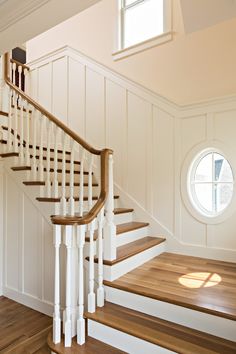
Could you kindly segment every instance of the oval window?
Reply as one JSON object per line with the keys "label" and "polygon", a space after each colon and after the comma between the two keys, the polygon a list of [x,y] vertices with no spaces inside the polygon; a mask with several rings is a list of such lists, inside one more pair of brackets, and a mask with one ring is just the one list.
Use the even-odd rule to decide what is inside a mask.
{"label": "oval window", "polygon": [[193,162],[190,170],[189,177],[190,178],[188,188],[190,199],[193,205],[199,212],[205,216],[214,217],[222,213],[230,203],[233,195],[233,187],[234,181],[232,169],[227,159],[223,155],[216,151],[210,151],[208,150],[197,156]]}

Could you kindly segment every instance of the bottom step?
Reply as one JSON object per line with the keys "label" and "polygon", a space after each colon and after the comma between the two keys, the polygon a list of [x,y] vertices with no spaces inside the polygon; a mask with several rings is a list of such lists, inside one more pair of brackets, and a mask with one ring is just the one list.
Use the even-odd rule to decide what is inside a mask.
{"label": "bottom step", "polygon": [[81,346],[77,344],[76,339],[75,337],[72,342],[72,346],[69,348],[65,348],[64,346],[64,342],[63,342],[59,344],[54,344],[52,338],[52,331],[48,334],[48,338],[47,343],[52,352],[59,354],[73,354],[78,353],[85,354],[124,354],[124,352],[118,349],[106,344],[99,341],[93,338],[89,337],[86,338],[86,342],[85,344]]}
{"label": "bottom step", "polygon": [[180,325],[151,316],[117,305],[107,302],[103,308],[97,309],[95,313],[85,313],[88,320],[88,335],[99,340],[132,354],[141,354],[146,353],[150,354],[169,353],[194,354],[211,354],[215,353],[222,354],[236,354],[236,343]]}

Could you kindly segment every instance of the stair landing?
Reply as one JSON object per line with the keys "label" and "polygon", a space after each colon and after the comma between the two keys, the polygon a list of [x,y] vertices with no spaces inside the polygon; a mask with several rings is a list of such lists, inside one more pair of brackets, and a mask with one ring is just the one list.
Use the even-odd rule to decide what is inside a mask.
{"label": "stair landing", "polygon": [[164,253],[112,282],[104,281],[105,285],[140,295],[207,313],[232,320],[236,321],[236,281],[235,277],[236,271],[236,263],[232,263],[201,258],[168,253]]}

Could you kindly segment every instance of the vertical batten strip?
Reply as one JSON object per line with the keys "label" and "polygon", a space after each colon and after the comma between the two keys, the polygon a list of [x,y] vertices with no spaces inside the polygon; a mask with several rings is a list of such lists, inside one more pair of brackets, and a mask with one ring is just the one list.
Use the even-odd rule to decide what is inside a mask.
{"label": "vertical batten strip", "polygon": [[98,218],[98,280],[97,299],[97,306],[99,307],[103,307],[104,305],[104,295],[103,276],[103,236],[104,216],[104,208],[102,208],[99,214],[97,220]]}
{"label": "vertical batten strip", "polygon": [[71,147],[70,164],[70,201],[69,199],[70,207],[70,215],[73,216],[74,216],[75,210],[74,191],[74,167],[75,169],[74,160],[74,151],[75,143],[74,139],[70,139]]}
{"label": "vertical batten strip", "polygon": [[56,344],[60,342],[61,340],[61,326],[60,305],[60,257],[61,233],[61,228],[63,228],[59,225],[55,225],[53,226],[54,236],[55,258],[55,267],[54,298],[54,303],[53,324],[53,342]]}
{"label": "vertical batten strip", "polygon": [[83,250],[85,242],[85,232],[86,226],[82,225],[77,227],[77,235],[78,257],[78,280],[79,284],[78,291],[78,309],[77,330],[77,343],[81,345],[85,344],[85,320],[83,316],[84,314],[84,267],[83,263],[84,261],[83,254]]}
{"label": "vertical batten strip", "polygon": [[65,347],[70,347],[72,342],[72,321],[71,316],[72,318],[71,307],[71,295],[72,297],[71,290],[71,269],[72,263],[71,265],[72,259],[72,245],[73,227],[71,226],[65,226],[65,229],[64,242],[66,246],[67,253],[66,270],[66,299],[65,320]]}
{"label": "vertical batten strip", "polygon": [[83,200],[84,196],[84,154],[84,150],[81,146],[80,151],[80,184],[79,182],[80,187],[79,192],[80,190],[79,197],[79,216],[83,216],[84,208]]}
{"label": "vertical batten strip", "polygon": [[62,215],[66,215],[67,211],[66,204],[66,146],[67,136],[65,132],[63,131],[61,131],[62,143],[62,190],[61,203],[61,207]]}
{"label": "vertical batten strip", "polygon": [[94,238],[95,220],[94,220],[88,225],[89,235],[89,239],[90,243],[89,248],[89,285],[88,304],[88,312],[93,313],[95,312],[95,301],[94,282]]}
{"label": "vertical batten strip", "polygon": [[46,196],[49,197],[51,196],[51,187],[50,170],[50,156],[51,158],[50,151],[51,134],[51,130],[52,124],[50,120],[48,120],[47,125],[47,144],[46,161],[46,181]]}

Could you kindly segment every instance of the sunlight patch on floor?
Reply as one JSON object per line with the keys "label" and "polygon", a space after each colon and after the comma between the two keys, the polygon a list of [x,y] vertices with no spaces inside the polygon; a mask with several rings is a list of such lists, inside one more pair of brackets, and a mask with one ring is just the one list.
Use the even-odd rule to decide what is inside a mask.
{"label": "sunlight patch on floor", "polygon": [[183,275],[179,278],[179,283],[184,286],[189,288],[198,289],[196,288],[210,287],[214,286],[220,283],[222,279],[221,276],[216,273],[202,272],[193,272],[195,273],[190,273]]}

